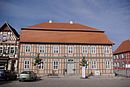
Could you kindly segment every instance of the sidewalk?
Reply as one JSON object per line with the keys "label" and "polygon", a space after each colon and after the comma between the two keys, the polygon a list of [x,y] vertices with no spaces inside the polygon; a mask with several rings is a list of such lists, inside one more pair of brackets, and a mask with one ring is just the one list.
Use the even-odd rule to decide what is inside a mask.
{"label": "sidewalk", "polygon": [[[66,74],[65,76],[61,75],[62,76],[43,76],[40,78],[47,79],[83,79],[81,76],[81,75],[67,76]],[[103,75],[99,76],[91,76],[85,79],[89,79],[87,80],[92,79],[130,79],[130,78],[122,77],[116,77],[113,75]]]}

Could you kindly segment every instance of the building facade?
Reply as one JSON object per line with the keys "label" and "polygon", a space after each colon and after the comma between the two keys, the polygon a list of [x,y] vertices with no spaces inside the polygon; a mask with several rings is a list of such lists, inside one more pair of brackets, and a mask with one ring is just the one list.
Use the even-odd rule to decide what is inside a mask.
{"label": "building facade", "polygon": [[19,42],[19,35],[15,29],[10,25],[6,22],[0,27],[0,69],[2,69],[16,71],[18,70],[18,56]]}
{"label": "building facade", "polygon": [[121,43],[119,47],[115,50],[114,54],[113,58],[114,56],[113,60],[114,58],[114,72],[117,74],[124,76],[130,76],[130,39],[128,40],[126,40]]}
{"label": "building facade", "polygon": [[70,74],[77,75],[81,74],[81,69],[80,62],[84,56],[87,61],[86,74],[92,73],[95,74],[111,74],[113,73],[113,69],[112,48],[113,42],[110,41],[103,31],[98,30],[98,29],[72,22],[68,23],[44,22],[46,23],[36,24],[38,25],[36,25],[21,29],[20,40],[20,49],[19,68],[19,72],[21,72],[27,70],[31,70],[37,72],[35,67],[34,64],[35,59],[37,56],[37,54],[41,54],[39,56],[41,60],[41,62],[37,67],[39,70],[38,74],[43,75],[48,75],[54,73],[58,75],[65,75]]}

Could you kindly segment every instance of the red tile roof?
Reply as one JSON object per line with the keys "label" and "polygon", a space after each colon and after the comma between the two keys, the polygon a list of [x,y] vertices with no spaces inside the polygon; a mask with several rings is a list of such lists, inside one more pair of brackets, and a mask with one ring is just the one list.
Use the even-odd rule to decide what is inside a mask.
{"label": "red tile roof", "polygon": [[76,43],[93,44],[111,44],[111,45],[113,44],[104,33],[103,31],[100,31],[95,28],[92,28],[84,25],[78,24],[61,23],[41,23],[43,24],[38,24],[27,28],[23,28],[21,32],[20,38],[20,42],[37,42],[54,43]]}
{"label": "red tile roof", "polygon": [[100,31],[98,29],[87,26],[76,23],[71,24],[69,23],[60,23],[54,22],[50,23],[46,22],[44,23],[38,24],[31,26],[30,26],[27,28],[34,29],[38,29],[36,28],[41,29],[47,29],[60,30],[83,30],[86,31],[84,30],[88,31],[90,30],[91,31]]}
{"label": "red tile roof", "polygon": [[126,40],[124,41],[120,44],[120,46],[114,51],[114,55],[115,54],[126,52],[130,51],[130,40]]}

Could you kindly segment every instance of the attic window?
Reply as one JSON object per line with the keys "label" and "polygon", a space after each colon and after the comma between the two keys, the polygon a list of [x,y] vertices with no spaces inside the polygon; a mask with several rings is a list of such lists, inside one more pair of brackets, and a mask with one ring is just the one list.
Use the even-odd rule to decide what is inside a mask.
{"label": "attic window", "polygon": [[7,36],[5,35],[3,35],[3,37],[2,41],[7,41]]}

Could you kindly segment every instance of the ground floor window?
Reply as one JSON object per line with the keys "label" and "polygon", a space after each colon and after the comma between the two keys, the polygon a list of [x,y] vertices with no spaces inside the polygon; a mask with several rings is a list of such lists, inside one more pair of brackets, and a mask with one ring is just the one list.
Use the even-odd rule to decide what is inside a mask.
{"label": "ground floor window", "polygon": [[105,63],[105,67],[106,69],[110,69],[111,67],[111,61],[110,60],[106,60]]}
{"label": "ground floor window", "polygon": [[24,60],[24,69],[29,69],[29,67],[30,61],[28,60]]}
{"label": "ground floor window", "polygon": [[96,60],[92,60],[91,63],[91,69],[97,69],[97,61]]}
{"label": "ground floor window", "polygon": [[87,66],[86,64],[86,69],[88,69],[89,63],[87,59],[86,62]]}
{"label": "ground floor window", "polygon": [[39,69],[44,69],[44,65],[46,65],[44,63],[46,62],[42,61],[41,62],[38,66]]}
{"label": "ground floor window", "polygon": [[58,69],[59,63],[58,61],[53,61],[53,69]]}

